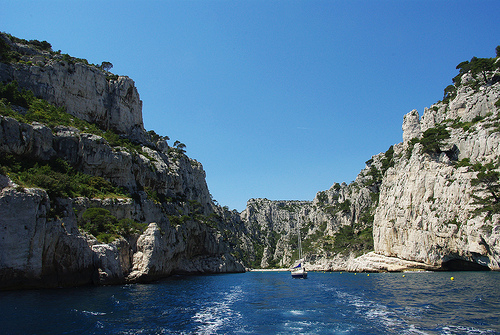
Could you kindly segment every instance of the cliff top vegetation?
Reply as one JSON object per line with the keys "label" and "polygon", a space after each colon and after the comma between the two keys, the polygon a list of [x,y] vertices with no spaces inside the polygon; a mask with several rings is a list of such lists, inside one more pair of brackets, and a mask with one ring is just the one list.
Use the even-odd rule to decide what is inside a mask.
{"label": "cliff top vegetation", "polygon": [[[444,90],[443,102],[447,103],[456,97],[458,87],[462,86],[462,79],[465,74],[470,73],[475,80],[466,84],[476,89],[480,86],[480,79],[487,83],[487,73],[500,68],[500,63],[498,60],[500,56],[500,45],[496,47],[496,57],[490,58],[484,58],[472,57],[470,61],[463,61],[455,67],[460,71],[456,76],[452,78],[453,84],[448,86]],[[494,82],[500,81],[500,76],[496,76],[490,79]]]}
{"label": "cliff top vegetation", "polygon": [[30,40],[22,39],[0,31],[0,61],[4,63],[23,63],[32,65],[37,63],[37,60],[33,61],[33,56],[40,55],[45,60],[54,59],[64,61],[70,64],[81,63],[94,67],[103,71],[108,74],[108,79],[112,79],[116,80],[119,76],[109,73],[113,66],[112,62],[104,61],[99,65],[89,63],[86,59],[73,57],[67,54],[62,54],[61,50],[55,51],[52,50],[52,46],[48,41]]}

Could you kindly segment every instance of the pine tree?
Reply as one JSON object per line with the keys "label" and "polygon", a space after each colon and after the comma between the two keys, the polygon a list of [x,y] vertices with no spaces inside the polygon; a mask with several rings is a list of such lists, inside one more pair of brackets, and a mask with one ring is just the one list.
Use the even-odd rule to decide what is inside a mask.
{"label": "pine tree", "polygon": [[477,164],[473,166],[474,170],[478,171],[477,177],[471,180],[471,185],[477,187],[477,191],[482,192],[486,192],[484,196],[473,195],[476,204],[481,206],[476,211],[476,213],[482,213],[487,212],[487,217],[491,218],[492,214],[500,213],[500,172],[494,170],[494,166],[491,162],[484,166]]}

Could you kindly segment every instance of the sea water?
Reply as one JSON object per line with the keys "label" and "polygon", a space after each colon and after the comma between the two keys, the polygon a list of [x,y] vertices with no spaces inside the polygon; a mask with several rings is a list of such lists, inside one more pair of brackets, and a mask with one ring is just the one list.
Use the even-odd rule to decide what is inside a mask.
{"label": "sea water", "polygon": [[162,281],[148,284],[0,292],[0,334],[6,334],[500,334],[500,272],[379,273],[330,273],[310,272],[307,279],[292,279],[289,272],[250,272],[241,274],[228,274],[197,276],[174,276]]}

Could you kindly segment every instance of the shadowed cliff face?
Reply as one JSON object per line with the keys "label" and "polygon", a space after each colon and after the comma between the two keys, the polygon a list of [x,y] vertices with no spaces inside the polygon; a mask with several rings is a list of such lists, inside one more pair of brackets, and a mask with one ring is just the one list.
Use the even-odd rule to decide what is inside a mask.
{"label": "shadowed cliff face", "polygon": [[[242,272],[245,268],[232,254],[239,249],[232,232],[237,221],[223,219],[231,216],[229,212],[213,204],[205,179],[205,173],[200,163],[186,156],[182,148],[169,146],[163,137],[148,133],[143,129],[141,103],[133,82],[130,78],[113,76],[83,61],[36,49],[29,45],[15,44],[9,40],[9,46],[21,59],[0,63],[0,79],[4,84],[15,80],[20,88],[29,90],[55,105],[62,106],[74,117],[89,122],[72,124],[58,125],[24,121],[33,107],[21,107],[2,102],[1,109],[8,116],[0,116],[0,176],[2,180],[0,195],[0,288],[73,286],[92,283],[107,284],[153,280],[176,273]],[[135,229],[106,231],[112,228],[99,228],[105,239],[98,240],[83,229],[86,209],[105,209],[109,217],[116,221],[134,222],[146,227],[143,231]],[[89,187],[120,189],[120,193],[107,197],[104,193],[90,198],[82,190]],[[47,110],[41,112],[48,115],[53,107],[42,104]],[[82,178],[91,182],[83,185],[77,184]],[[62,179],[59,187],[53,176]],[[45,190],[33,186],[45,187],[52,184]],[[8,39],[3,33],[0,38]]]}
{"label": "shadowed cliff face", "polygon": [[[133,197],[109,198],[93,198],[79,197],[64,199],[49,195],[42,189],[20,187],[4,175],[0,195],[0,261],[1,287],[41,287],[68,286],[92,283],[101,284],[112,284],[130,281],[151,281],[177,272],[188,273],[241,272],[245,268],[232,254],[235,245],[220,231],[233,231],[233,221],[225,222],[222,218],[224,211],[212,203],[201,164],[178,152],[157,150],[143,146],[141,151],[133,151],[118,147],[112,147],[100,136],[83,133],[74,128],[58,127],[54,130],[39,124],[29,125],[0,115],[0,153],[13,159],[38,161],[40,165],[55,158],[63,160],[85,175],[97,176],[127,190]],[[128,219],[150,225],[144,232],[125,236],[107,244],[97,241],[94,236],[84,234],[76,227],[82,220],[82,215],[88,208],[102,208],[118,219]]]}
{"label": "shadowed cliff face", "polygon": [[47,287],[69,286],[91,284],[94,271],[93,256],[85,238],[79,234],[74,220],[63,218],[59,220],[46,220],[50,207],[49,199],[45,191],[38,189],[26,189],[14,188],[4,176],[0,194],[0,288]]}

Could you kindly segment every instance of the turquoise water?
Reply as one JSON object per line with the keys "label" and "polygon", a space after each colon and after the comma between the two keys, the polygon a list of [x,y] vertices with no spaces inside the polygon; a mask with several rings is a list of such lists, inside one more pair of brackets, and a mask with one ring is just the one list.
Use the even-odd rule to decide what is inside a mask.
{"label": "turquoise water", "polygon": [[156,283],[101,287],[89,287],[65,289],[0,292],[0,334],[6,334],[500,334],[500,272],[384,273],[380,274],[326,273],[310,272],[307,280],[291,279],[289,272],[251,272],[243,274],[231,274],[200,276],[176,276]]}

